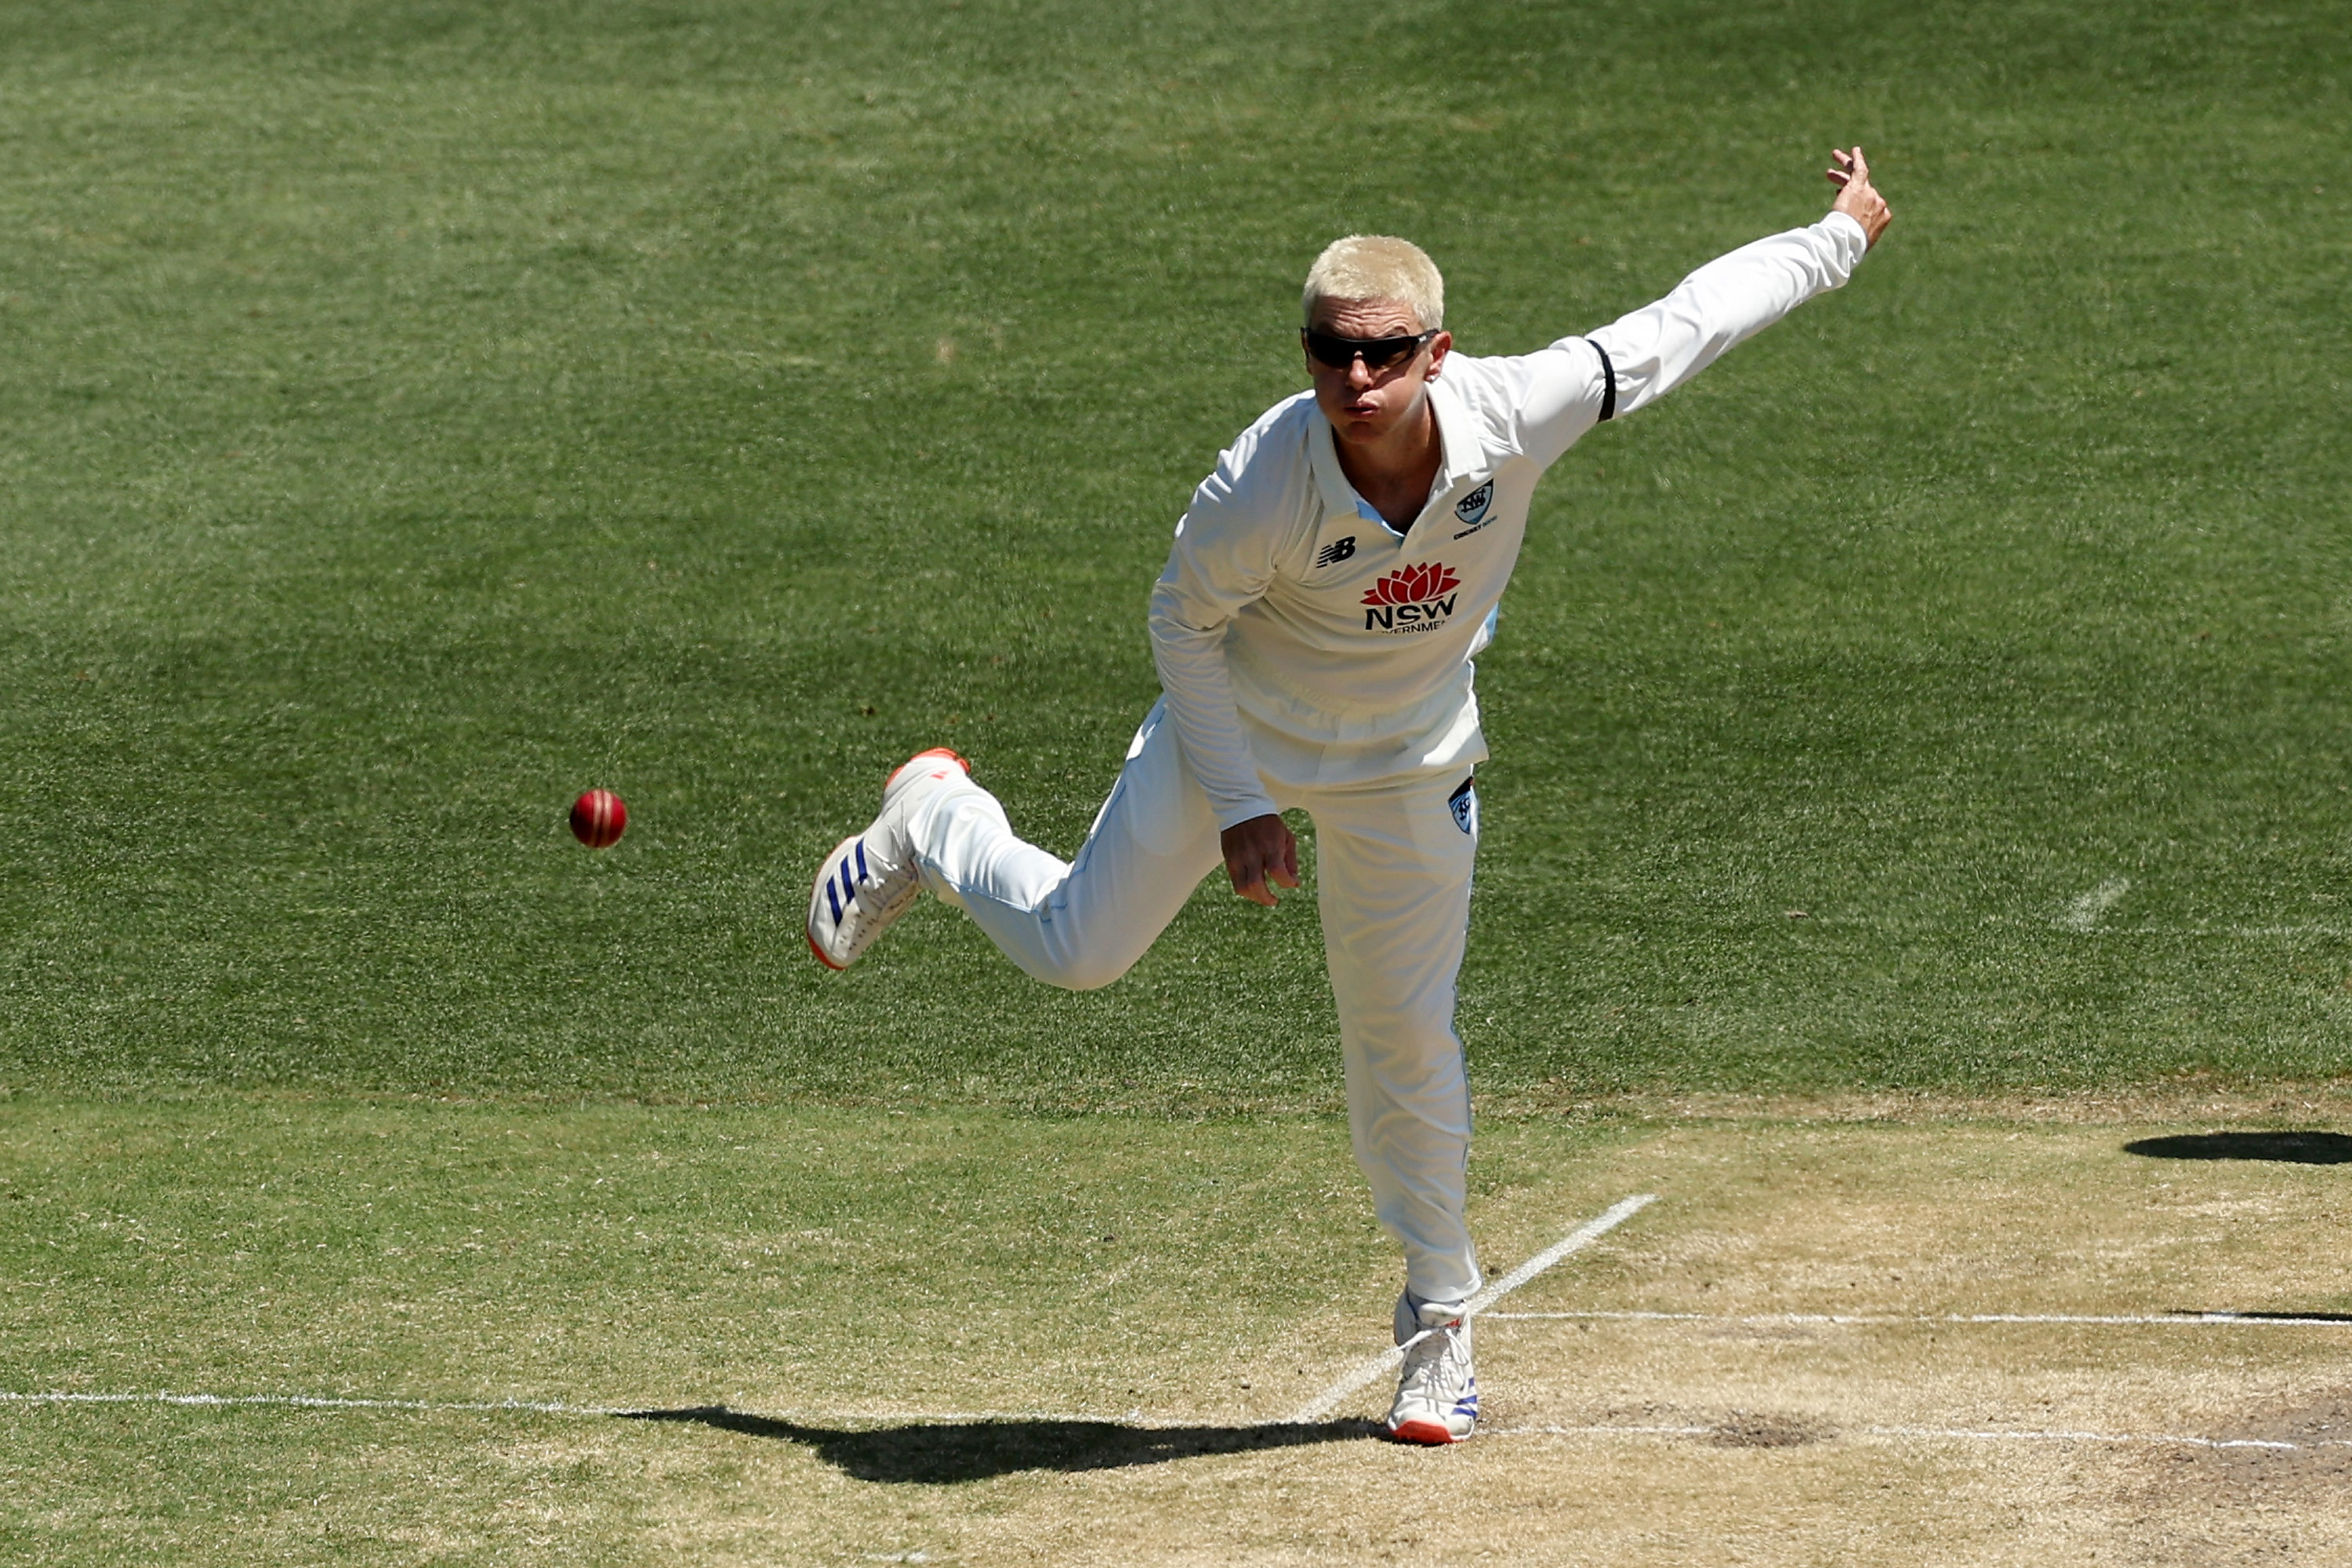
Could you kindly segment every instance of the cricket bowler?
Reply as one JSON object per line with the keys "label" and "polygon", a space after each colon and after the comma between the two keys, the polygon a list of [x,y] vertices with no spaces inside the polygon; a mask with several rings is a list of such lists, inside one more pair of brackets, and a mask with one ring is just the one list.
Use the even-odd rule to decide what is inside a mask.
{"label": "cricket bowler", "polygon": [[1822,221],[1753,242],[1698,268],[1659,302],[1522,356],[1453,355],[1439,270],[1420,248],[1396,237],[1349,236],[1322,251],[1305,280],[1301,340],[1312,387],[1275,405],[1237,437],[1192,498],[1150,602],[1148,626],[1162,693],[1136,732],[1117,782],[1072,862],[1023,841],[956,752],[927,750],[889,775],[877,817],[831,853],[815,877],[806,924],[811,950],[829,968],[846,968],[928,889],[969,914],[1015,964],[1038,980],[1072,990],[1102,987],[1127,972],[1220,863],[1237,895],[1265,906],[1298,883],[1297,843],[1279,813],[1304,810],[1318,836],[1319,913],[1340,1029],[1352,1144],[1382,1226],[1402,1247],[1406,1273],[1392,1327],[1405,1354],[1387,1431],[1400,1441],[1446,1445],[1472,1433],[1479,1408],[1466,1308],[1483,1282],[1465,1215],[1471,1114],[1463,1045],[1453,1026],[1479,827],[1473,767],[1487,756],[1472,678],[1521,545],[1532,495],[1543,471],[1596,424],[1644,408],[1807,300],[1844,284],[1892,216],[1859,147],[1832,153],[1835,204]]}

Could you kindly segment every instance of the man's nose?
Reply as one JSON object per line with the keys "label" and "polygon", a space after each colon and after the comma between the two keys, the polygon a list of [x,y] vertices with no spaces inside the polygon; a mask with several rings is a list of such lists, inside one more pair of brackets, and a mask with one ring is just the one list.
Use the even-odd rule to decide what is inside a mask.
{"label": "man's nose", "polygon": [[1359,391],[1369,390],[1378,379],[1367,364],[1361,353],[1358,353],[1352,357],[1349,371],[1349,384],[1351,390]]}

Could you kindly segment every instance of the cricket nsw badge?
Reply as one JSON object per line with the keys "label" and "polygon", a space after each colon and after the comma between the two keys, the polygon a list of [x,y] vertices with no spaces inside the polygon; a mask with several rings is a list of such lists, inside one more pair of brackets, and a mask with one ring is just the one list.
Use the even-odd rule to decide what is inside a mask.
{"label": "cricket nsw badge", "polygon": [[1449,808],[1457,827],[1465,834],[1475,837],[1477,831],[1477,805],[1474,776],[1464,781],[1449,798]]}
{"label": "cricket nsw badge", "polygon": [[1455,506],[1457,521],[1465,526],[1452,538],[1458,540],[1480,531],[1492,520],[1490,514],[1495,488],[1494,480],[1488,479]]}

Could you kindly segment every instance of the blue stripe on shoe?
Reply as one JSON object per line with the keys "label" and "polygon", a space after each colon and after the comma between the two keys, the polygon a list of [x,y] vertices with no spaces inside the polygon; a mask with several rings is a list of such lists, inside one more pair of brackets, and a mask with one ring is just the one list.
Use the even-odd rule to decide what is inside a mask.
{"label": "blue stripe on shoe", "polygon": [[850,901],[855,901],[856,889],[851,873],[849,858],[845,856],[840,867],[840,884],[844,898]]}
{"label": "blue stripe on shoe", "polygon": [[869,875],[862,839],[856,842],[855,848],[857,868],[857,877],[860,881],[866,880]]}
{"label": "blue stripe on shoe", "polygon": [[832,880],[829,877],[824,884],[835,925],[838,926],[842,914],[842,907],[838,892]]}

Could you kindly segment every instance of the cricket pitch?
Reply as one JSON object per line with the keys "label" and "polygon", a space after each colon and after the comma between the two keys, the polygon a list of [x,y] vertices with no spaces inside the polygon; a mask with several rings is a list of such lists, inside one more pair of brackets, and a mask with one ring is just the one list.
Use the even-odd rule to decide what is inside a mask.
{"label": "cricket pitch", "polygon": [[[1318,1563],[1436,1560],[1628,1564],[2352,1562],[2352,1298],[2343,1278],[2352,1139],[2263,1131],[2255,1111],[2189,1124],[2007,1116],[1860,1120],[1780,1110],[1630,1118],[1603,1135],[1532,1118],[1488,1127],[1476,1222],[1496,1276],[1631,1193],[1658,1201],[1493,1306],[1476,1331],[1486,1421],[1477,1439],[1448,1451],[1400,1450],[1368,1436],[1387,1389],[1376,1381],[1318,1423],[1285,1425],[1301,1399],[1377,1351],[1391,1265],[1340,1184],[1342,1151],[1330,1123],[1128,1125],[1091,1146],[1067,1124],[914,1118],[863,1149],[819,1128],[843,1163],[887,1158],[917,1186],[926,1151],[992,1141],[978,1161],[1008,1193],[1079,1174],[1147,1243],[1124,1261],[1001,1258],[1046,1273],[983,1305],[919,1301],[939,1277],[977,1290],[953,1247],[909,1230],[824,1302],[796,1301],[789,1352],[740,1357],[721,1384],[680,1323],[520,1267],[505,1316],[477,1301],[417,1331],[450,1353],[404,1375],[428,1405],[516,1395],[515,1367],[536,1366],[531,1391],[654,1413],[15,1404],[0,1534],[58,1561],[107,1560],[236,1542],[245,1559],[468,1560],[582,1552],[599,1561]],[[172,1379],[235,1380],[238,1360],[120,1274],[21,1361],[13,1389],[136,1387],[135,1357],[193,1356]],[[619,1114],[589,1127],[546,1110],[532,1140],[508,1109],[499,1172],[512,1211],[568,1169],[621,1169],[650,1133]],[[249,1350],[238,1394],[318,1377],[322,1394],[397,1393],[336,1334],[271,1336],[262,1315],[224,1332]],[[331,1285],[276,1275],[288,1318],[414,1322],[460,1285],[344,1273]],[[1184,1291],[1186,1225],[1245,1226],[1281,1227],[1206,1295]],[[740,1112],[704,1146],[657,1134],[685,1193],[733,1212],[708,1178],[766,1113]],[[1343,1277],[1285,1310],[1239,1281],[1283,1267],[1287,1244],[1301,1268],[1337,1251]],[[761,1310],[760,1285],[672,1284],[678,1321]],[[1149,1175],[1192,1161],[1230,1200],[1222,1212]],[[684,1240],[693,1213],[646,1191],[629,1202]],[[1006,1211],[983,1244],[1002,1250],[1039,1220]],[[947,1312],[893,1341],[880,1325],[898,1310]],[[719,1274],[735,1246],[711,1233],[692,1247]],[[19,1249],[15,1327],[39,1293]],[[405,1112],[381,1111],[379,1136],[397,1144]],[[519,1236],[562,1216],[509,1214]],[[838,1230],[834,1251],[881,1245]],[[15,1188],[39,1195],[21,1157]]]}

